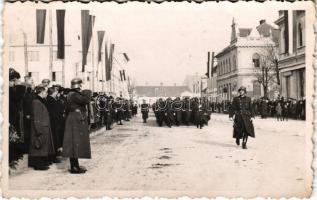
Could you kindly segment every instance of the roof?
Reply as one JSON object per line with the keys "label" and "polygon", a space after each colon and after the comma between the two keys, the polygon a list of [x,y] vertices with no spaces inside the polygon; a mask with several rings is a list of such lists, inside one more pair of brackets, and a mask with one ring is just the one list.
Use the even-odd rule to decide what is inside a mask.
{"label": "roof", "polygon": [[239,36],[242,37],[246,37],[250,34],[252,29],[250,28],[239,28]]}
{"label": "roof", "polygon": [[136,93],[138,96],[147,97],[174,97],[181,96],[181,94],[187,91],[189,92],[190,91],[188,87],[186,86],[136,86],[135,89]]}
{"label": "roof", "polygon": [[273,40],[276,44],[278,42],[279,38],[279,30],[275,28],[271,25],[265,22],[256,27],[257,31],[258,29],[259,34],[263,36],[264,37],[270,37],[271,32],[272,32]]}

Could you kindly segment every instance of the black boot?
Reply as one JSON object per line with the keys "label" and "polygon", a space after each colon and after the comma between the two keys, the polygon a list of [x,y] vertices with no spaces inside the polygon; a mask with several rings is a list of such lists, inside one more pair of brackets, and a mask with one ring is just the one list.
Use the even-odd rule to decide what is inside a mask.
{"label": "black boot", "polygon": [[243,149],[247,149],[246,143],[244,142],[243,141],[242,148]]}
{"label": "black boot", "polygon": [[240,143],[240,139],[236,138],[236,143],[239,147]]}

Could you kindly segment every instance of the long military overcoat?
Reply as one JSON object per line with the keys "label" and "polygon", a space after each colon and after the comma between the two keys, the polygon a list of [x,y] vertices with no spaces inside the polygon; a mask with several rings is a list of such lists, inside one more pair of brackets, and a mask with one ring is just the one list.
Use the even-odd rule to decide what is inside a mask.
{"label": "long military overcoat", "polygon": [[251,98],[246,96],[242,97],[240,96],[234,98],[232,104],[232,106],[229,113],[229,117],[233,117],[234,115],[234,126],[233,137],[236,138],[241,138],[243,137],[243,133],[244,131],[249,135],[247,136],[255,137],[254,127],[251,119],[254,115],[252,108],[251,102]]}
{"label": "long military overcoat", "polygon": [[66,119],[66,123],[64,136],[63,147],[63,154],[62,152],[63,157],[78,158],[91,158],[91,153],[89,133],[89,129],[86,111],[86,107],[90,102],[91,91],[85,90],[81,92],[75,90],[71,90],[67,97],[68,106],[70,111]]}

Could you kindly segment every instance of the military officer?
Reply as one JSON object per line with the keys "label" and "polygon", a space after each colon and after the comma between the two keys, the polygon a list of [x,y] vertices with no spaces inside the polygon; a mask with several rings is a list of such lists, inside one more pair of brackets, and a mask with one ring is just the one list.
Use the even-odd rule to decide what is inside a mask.
{"label": "military officer", "polygon": [[89,133],[89,129],[86,111],[86,106],[90,103],[91,95],[91,91],[87,90],[81,90],[82,84],[82,80],[79,78],[74,78],[71,82],[71,89],[67,96],[67,104],[69,112],[66,119],[66,123],[63,144],[63,157],[67,157],[70,158],[70,162],[71,168],[70,172],[76,174],[85,173],[87,170],[83,167],[79,165],[78,158],[91,158],[91,153]]}
{"label": "military officer", "polygon": [[232,120],[233,115],[234,117],[234,126],[233,137],[236,138],[236,144],[240,146],[240,139],[242,139],[242,147],[243,149],[247,149],[247,145],[248,136],[255,137],[254,128],[251,118],[252,116],[254,119],[254,116],[251,103],[251,98],[246,96],[246,89],[243,85],[238,89],[239,95],[238,97],[234,97],[232,104],[232,106],[230,110],[229,115],[230,120]]}
{"label": "military officer", "polygon": [[147,121],[149,110],[149,104],[146,103],[146,100],[143,100],[143,104],[141,104],[141,111],[142,115],[143,123],[146,123]]}

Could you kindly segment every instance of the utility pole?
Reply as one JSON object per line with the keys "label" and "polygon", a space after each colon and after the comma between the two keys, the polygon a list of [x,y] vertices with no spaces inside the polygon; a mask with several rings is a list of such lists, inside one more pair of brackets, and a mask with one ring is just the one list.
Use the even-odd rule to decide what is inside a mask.
{"label": "utility pole", "polygon": [[52,12],[53,11],[49,10],[49,78],[52,82],[52,77],[53,61],[53,51],[52,36]]}
{"label": "utility pole", "polygon": [[92,81],[91,79],[92,83],[92,92],[96,91],[94,90],[95,88],[95,74],[94,70],[95,72],[94,65],[94,33],[93,35],[94,31],[94,21],[92,24],[92,36],[91,40],[92,44]]}
{"label": "utility pole", "polygon": [[25,69],[25,75],[27,76],[29,71],[28,70],[28,58],[27,43],[27,36],[25,32],[23,30],[24,45],[24,55]]}

